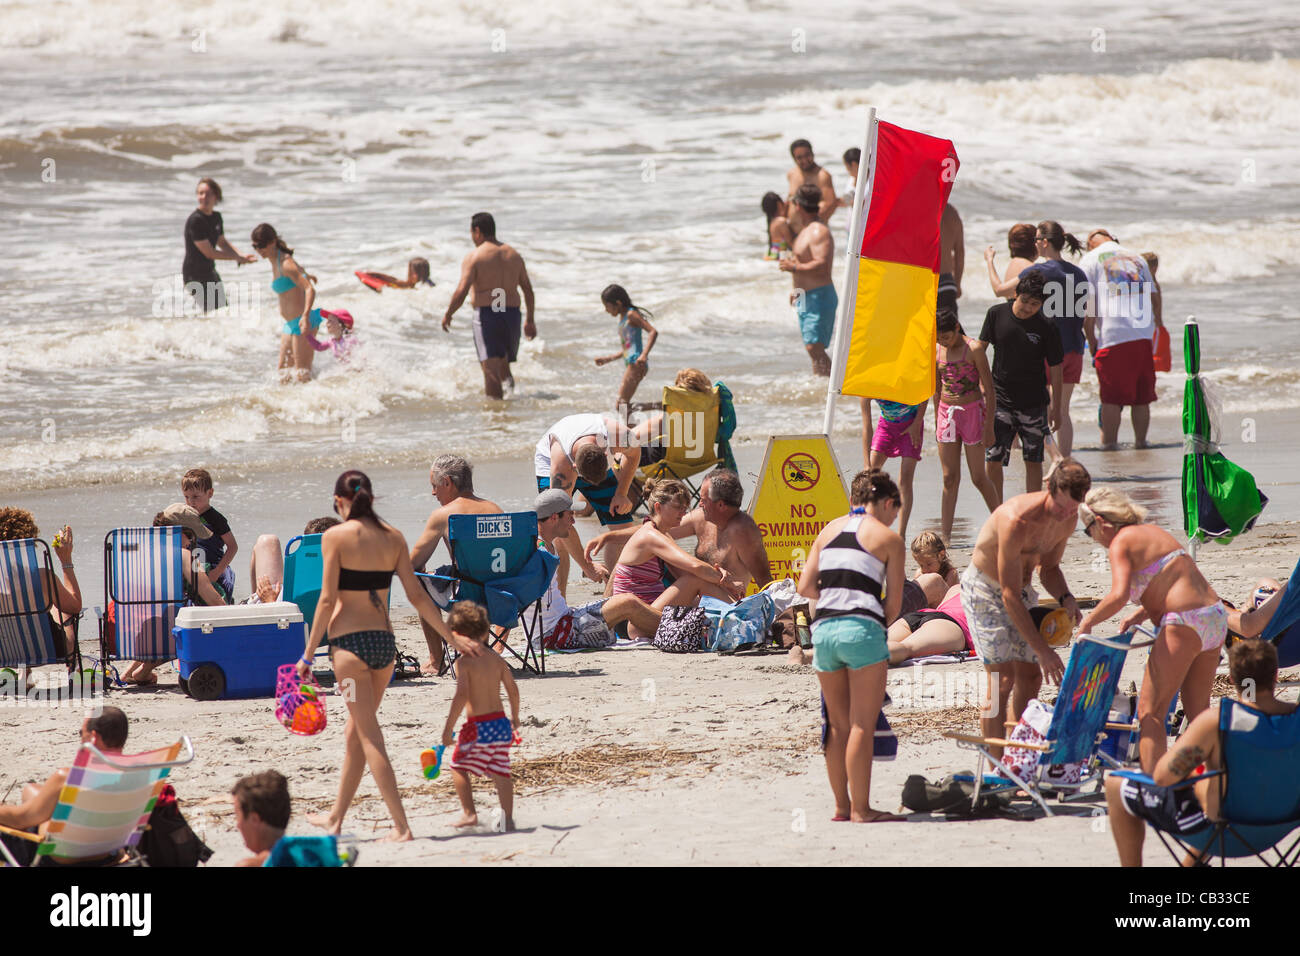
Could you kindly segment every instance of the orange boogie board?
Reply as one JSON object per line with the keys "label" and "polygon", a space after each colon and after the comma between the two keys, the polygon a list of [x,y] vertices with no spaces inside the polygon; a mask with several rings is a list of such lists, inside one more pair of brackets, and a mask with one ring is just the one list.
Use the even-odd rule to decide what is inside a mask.
{"label": "orange boogie board", "polygon": [[363,284],[377,292],[381,292],[384,287],[389,287],[393,285],[390,279],[380,274],[359,270],[354,273]]}
{"label": "orange boogie board", "polygon": [[[770,436],[756,493],[751,500],[749,514],[758,525],[768,554],[770,574],[774,580],[799,577],[811,545],[828,522],[847,513],[849,504],[841,472],[830,443],[824,435]],[[756,590],[751,581],[750,594]]]}

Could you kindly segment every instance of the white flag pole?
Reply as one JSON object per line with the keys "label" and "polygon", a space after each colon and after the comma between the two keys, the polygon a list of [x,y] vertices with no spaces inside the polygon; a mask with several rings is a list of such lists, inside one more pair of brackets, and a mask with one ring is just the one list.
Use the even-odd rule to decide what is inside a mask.
{"label": "white flag pole", "polygon": [[869,109],[867,124],[861,149],[861,158],[855,190],[852,216],[844,268],[844,278],[832,348],[832,364],[824,416],[823,433],[829,438],[832,432],[836,398],[840,395],[847,362],[847,353],[855,307],[857,279],[861,248],[862,235],[869,210],[876,162],[877,124],[875,107]]}

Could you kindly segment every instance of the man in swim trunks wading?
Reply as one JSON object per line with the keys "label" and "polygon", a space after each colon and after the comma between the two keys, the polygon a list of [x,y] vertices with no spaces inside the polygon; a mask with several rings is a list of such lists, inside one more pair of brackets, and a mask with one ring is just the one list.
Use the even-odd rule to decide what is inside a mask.
{"label": "man in swim trunks wading", "polygon": [[[791,258],[780,261],[779,268],[792,274],[793,290],[790,300],[796,311],[804,344],[811,359],[815,375],[829,376],[831,362],[826,350],[832,341],[838,298],[831,279],[834,248],[833,238],[827,226],[821,221],[812,221],[799,232],[793,244]],[[821,190],[815,185],[803,185],[796,190],[794,200],[810,217],[815,217],[821,198]]]}
{"label": "man in swim trunks wading", "polygon": [[[1077,523],[1078,507],[1091,485],[1087,469],[1070,457],[1060,462],[1047,481],[1047,490],[1014,496],[996,509],[981,529],[968,567],[961,577],[961,599],[972,641],[990,677],[990,703],[996,688],[997,708],[986,705],[980,717],[984,737],[1004,738],[1004,720],[1016,721],[1028,703],[1039,692],[1043,678],[1058,684],[1064,672],[1063,662],[1037,630],[1023,597],[1023,589],[1035,564],[1040,565],[1039,577],[1044,589],[1061,603],[1077,625],[1081,615],[1059,566],[1068,538]],[[1002,748],[990,748],[999,757]]]}
{"label": "man in swim trunks wading", "polygon": [[522,299],[526,312],[522,327],[523,334],[530,340],[536,337],[534,318],[534,293],[522,258],[516,250],[496,239],[494,218],[488,213],[476,213],[471,219],[471,236],[476,248],[463,260],[461,276],[442,321],[442,329],[448,332],[454,314],[464,302],[471,289],[476,314],[473,325],[476,349],[484,376],[485,395],[494,398],[504,398],[504,387],[514,388],[510,364],[516,361],[521,330],[520,304]]}

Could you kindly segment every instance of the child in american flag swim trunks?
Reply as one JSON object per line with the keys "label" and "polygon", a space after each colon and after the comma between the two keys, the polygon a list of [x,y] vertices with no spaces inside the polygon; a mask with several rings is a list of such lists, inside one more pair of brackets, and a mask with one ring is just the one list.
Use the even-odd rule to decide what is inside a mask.
{"label": "child in american flag swim trunks", "polygon": [[[468,718],[456,738],[449,765],[463,813],[452,825],[456,827],[476,826],[478,822],[469,774],[490,778],[495,785],[506,830],[513,831],[513,786],[511,777],[509,748],[515,740],[518,727],[519,691],[508,666],[498,653],[486,646],[482,655],[463,654],[457,661],[457,687],[443,732],[443,746],[452,746],[455,722],[464,709]],[[453,633],[468,640],[485,643],[489,633],[486,610],[472,602],[465,601],[454,604],[447,623]],[[502,711],[501,690],[504,686],[510,705],[510,719]]]}

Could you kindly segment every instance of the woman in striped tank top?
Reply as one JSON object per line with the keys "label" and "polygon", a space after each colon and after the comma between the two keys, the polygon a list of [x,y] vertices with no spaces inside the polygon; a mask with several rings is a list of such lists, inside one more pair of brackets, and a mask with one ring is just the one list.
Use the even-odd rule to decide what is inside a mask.
{"label": "woman in striped tank top", "polygon": [[814,661],[831,726],[824,753],[836,807],[834,821],[880,822],[904,819],[870,807],[869,795],[875,727],[885,694],[885,681],[889,655],[885,625],[899,615],[905,576],[905,548],[901,537],[889,528],[899,514],[901,503],[898,487],[887,474],[867,469],[854,476],[850,492],[851,514],[829,522],[814,542],[799,580],[798,593],[814,601]]}

